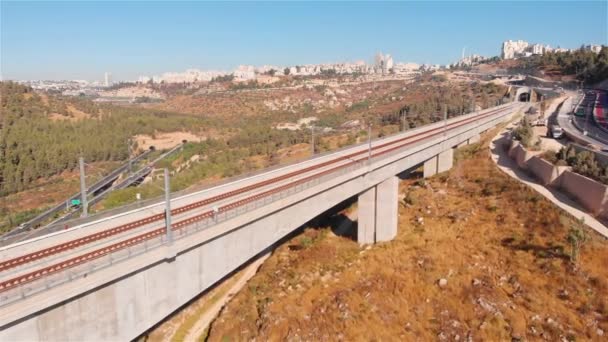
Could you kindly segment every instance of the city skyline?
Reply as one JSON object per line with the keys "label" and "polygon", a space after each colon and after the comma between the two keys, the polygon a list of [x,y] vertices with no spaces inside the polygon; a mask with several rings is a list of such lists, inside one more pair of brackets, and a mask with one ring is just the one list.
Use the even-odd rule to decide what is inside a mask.
{"label": "city skyline", "polygon": [[[2,79],[70,79],[101,80],[105,72],[111,72],[114,81],[136,80],[138,76],[191,69],[212,70],[233,70],[239,65],[296,65],[362,61],[372,64],[375,52],[382,51],[391,53],[395,61],[434,64],[447,64],[457,61],[464,46],[468,52],[486,56],[499,56],[502,42],[509,39],[518,39],[575,49],[582,44],[607,44],[606,32],[596,28],[606,26],[606,2],[543,2],[523,3],[496,2],[486,3],[474,2],[386,3],[381,6],[370,3],[211,3],[185,2],[176,3],[154,2],[102,3],[96,2],[40,3],[3,1],[1,5],[2,26],[1,73]],[[583,15],[592,25],[564,25]]]}

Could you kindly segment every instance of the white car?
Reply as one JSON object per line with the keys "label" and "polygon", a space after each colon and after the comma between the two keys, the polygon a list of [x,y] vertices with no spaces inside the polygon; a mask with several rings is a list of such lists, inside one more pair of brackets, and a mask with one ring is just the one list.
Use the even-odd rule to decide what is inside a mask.
{"label": "white car", "polygon": [[563,132],[562,128],[558,125],[551,125],[551,126],[548,130],[548,135],[553,138],[555,139],[559,139],[563,136]]}

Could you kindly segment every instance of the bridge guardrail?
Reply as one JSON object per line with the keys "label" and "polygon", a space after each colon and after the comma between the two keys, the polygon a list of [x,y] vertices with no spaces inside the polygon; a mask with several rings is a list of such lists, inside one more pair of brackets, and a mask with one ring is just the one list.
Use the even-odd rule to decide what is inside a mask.
{"label": "bridge guardrail", "polygon": [[[164,196],[161,195],[154,198],[140,201],[123,206],[119,208],[108,210],[93,214],[86,218],[78,218],[45,227],[45,232],[27,231],[19,233],[14,242],[35,238],[40,236],[65,230],[69,228],[80,226],[106,218],[119,215],[143,208],[150,207],[164,203]],[[211,185],[207,185],[175,192],[170,195],[172,200],[187,196],[195,195],[201,192],[235,182],[267,173],[290,167],[297,164],[304,163],[335,154],[338,154],[346,150],[367,145],[367,141],[362,143],[348,146],[335,150],[319,154],[288,164],[278,165],[273,167],[255,171],[226,179]],[[472,117],[483,114],[484,112],[507,107],[515,103],[507,103],[498,106],[485,109],[480,111],[458,116],[448,119],[448,123],[459,120],[463,120]],[[443,121],[439,121],[434,123],[394,134],[381,139],[390,139],[395,138],[401,135],[425,130],[437,125],[441,125]]]}
{"label": "bridge guardrail", "polygon": [[[102,252],[93,259],[82,261],[76,260],[72,263],[76,266],[55,272],[50,272],[39,279],[19,285],[0,293],[0,307],[4,306],[56,286],[70,282],[94,272],[111,266],[121,261],[137,256],[150,250],[164,246],[167,242],[166,235],[162,232],[167,227],[160,227],[142,235],[145,239],[141,244],[128,245],[124,248],[110,249]],[[321,176],[311,175],[309,179],[299,180],[283,186],[284,188],[276,192],[271,191],[267,195],[237,206],[223,210],[212,216],[203,213],[198,220],[177,227],[178,222],[173,224],[173,239],[181,239],[187,237],[218,224],[305,190],[339,176],[363,168],[368,167],[367,156],[362,156],[358,161],[352,162],[345,166],[339,166],[329,170],[323,171]],[[402,145],[385,151],[381,151],[371,158],[372,163],[403,153]],[[447,136],[439,137],[432,135],[421,139],[421,142],[426,143],[436,140],[443,141]],[[484,119],[484,123],[492,121],[509,114],[498,113],[488,118]],[[462,133],[450,132],[451,136]]]}

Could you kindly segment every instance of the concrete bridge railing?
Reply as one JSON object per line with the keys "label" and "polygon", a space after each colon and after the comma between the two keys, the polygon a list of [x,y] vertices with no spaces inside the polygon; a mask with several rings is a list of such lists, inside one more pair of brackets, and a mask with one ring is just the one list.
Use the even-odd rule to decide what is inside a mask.
{"label": "concrete bridge railing", "polygon": [[[359,213],[358,241],[363,244],[391,240],[397,233],[397,174],[423,164],[426,176],[449,169],[452,164],[452,148],[477,139],[480,133],[510,118],[513,112],[519,108],[519,104],[498,106],[504,110],[490,116],[422,138],[397,148],[380,150],[368,160],[363,158],[321,175],[283,188],[211,217],[207,217],[182,226],[174,231],[175,239],[170,245],[162,232],[142,243],[108,253],[94,262],[86,263],[1,293],[0,328],[0,340],[130,340],[136,337],[240,266],[322,212],[353,196],[359,196]],[[421,129],[374,142],[376,145],[430,129],[441,129],[446,123],[438,123]],[[447,123],[458,121],[461,117]]]}

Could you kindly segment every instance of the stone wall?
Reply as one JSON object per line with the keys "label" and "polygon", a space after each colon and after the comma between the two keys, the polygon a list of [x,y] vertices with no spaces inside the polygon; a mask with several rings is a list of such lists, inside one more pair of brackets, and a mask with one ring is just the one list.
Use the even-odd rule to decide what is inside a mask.
{"label": "stone wall", "polygon": [[516,141],[512,141],[511,146],[508,153],[510,157],[514,159],[517,163],[520,168],[527,169],[527,162],[533,155],[522,146],[520,142]]}
{"label": "stone wall", "polygon": [[540,180],[543,185],[560,186],[561,177],[562,173],[570,168],[566,166],[556,166],[538,156],[533,156],[528,160],[527,165],[528,169],[533,173],[536,178]]}
{"label": "stone wall", "polygon": [[606,214],[606,212],[601,212],[606,209],[606,201],[608,193],[608,186],[576,173],[569,171],[565,171],[562,176],[561,185],[560,187],[569,194],[576,198],[581,204],[595,215]]}
{"label": "stone wall", "polygon": [[519,142],[512,140],[508,154],[511,158],[516,161],[519,167],[527,170],[543,184],[543,185],[557,187],[576,199],[580,204],[594,215],[600,216],[608,218],[608,186],[599,182],[576,173],[572,172],[570,167],[566,166],[556,166],[537,156],[532,156],[530,152],[525,150]]}

